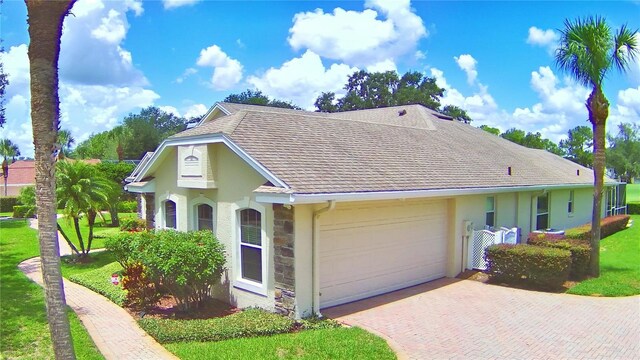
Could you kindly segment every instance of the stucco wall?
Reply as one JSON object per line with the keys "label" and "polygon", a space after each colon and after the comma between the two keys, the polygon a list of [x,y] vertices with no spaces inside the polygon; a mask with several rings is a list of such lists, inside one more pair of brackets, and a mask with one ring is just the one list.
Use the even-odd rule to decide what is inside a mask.
{"label": "stucco wall", "polygon": [[[272,311],[274,304],[273,255],[273,211],[271,205],[256,203],[252,193],[254,189],[265,183],[266,179],[259,174],[223,144],[209,144],[209,156],[216,165],[216,189],[190,189],[177,187],[177,157],[175,148],[171,148],[168,155],[153,175],[156,180],[156,228],[162,228],[164,224],[163,202],[167,199],[175,200],[177,207],[177,229],[181,231],[193,230],[196,226],[195,218],[197,214],[195,204],[208,201],[215,205],[215,234],[227,250],[227,270],[223,278],[224,285],[217,291],[216,296],[224,300],[230,300],[233,305],[240,307],[259,306]],[[236,254],[236,213],[238,209],[254,205],[262,207],[265,227],[264,249],[267,271],[263,280],[266,284],[266,296],[234,287],[235,272],[233,258]]]}

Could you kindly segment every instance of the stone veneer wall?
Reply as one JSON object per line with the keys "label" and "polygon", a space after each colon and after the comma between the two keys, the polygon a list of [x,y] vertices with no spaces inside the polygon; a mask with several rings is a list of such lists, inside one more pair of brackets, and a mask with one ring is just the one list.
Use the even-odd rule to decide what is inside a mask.
{"label": "stone veneer wall", "polygon": [[275,295],[275,306],[276,312],[292,317],[295,315],[295,279],[294,256],[294,212],[293,207],[279,204],[273,204],[274,222],[274,229],[273,233],[274,239]]}
{"label": "stone veneer wall", "polygon": [[145,208],[146,216],[146,225],[147,229],[154,229],[155,227],[155,194],[153,193],[146,193],[142,195],[145,197],[146,210]]}

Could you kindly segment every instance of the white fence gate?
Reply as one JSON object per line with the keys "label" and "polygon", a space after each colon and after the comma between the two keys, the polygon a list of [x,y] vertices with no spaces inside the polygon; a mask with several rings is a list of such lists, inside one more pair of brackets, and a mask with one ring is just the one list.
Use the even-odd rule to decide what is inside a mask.
{"label": "white fence gate", "polygon": [[471,269],[485,270],[487,266],[484,257],[486,248],[494,244],[499,244],[503,243],[514,244],[518,243],[518,228],[499,228],[501,229],[494,232],[487,230],[474,230],[472,238],[468,245],[468,268]]}

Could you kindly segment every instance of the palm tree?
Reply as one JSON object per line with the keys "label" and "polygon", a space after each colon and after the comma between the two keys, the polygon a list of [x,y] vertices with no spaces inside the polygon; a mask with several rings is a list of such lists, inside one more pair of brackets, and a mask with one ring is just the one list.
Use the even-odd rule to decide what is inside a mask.
{"label": "palm tree", "polygon": [[591,249],[590,272],[595,277],[599,277],[599,257],[600,223],[605,163],[605,146],[606,122],[609,112],[609,103],[603,92],[603,82],[609,72],[614,68],[622,72],[627,70],[630,62],[638,55],[638,42],[636,38],[637,30],[631,31],[624,24],[613,36],[610,28],[603,17],[590,17],[573,21],[565,20],[565,28],[561,32],[560,43],[555,56],[557,66],[562,70],[570,74],[583,85],[593,89],[586,102],[589,120],[592,125],[594,137],[594,157],[593,161],[594,175],[594,192],[591,237]]}
{"label": "palm tree", "polygon": [[6,159],[11,158],[15,161],[15,157],[20,156],[20,152],[18,146],[8,139],[1,139],[0,142],[0,155],[4,157],[4,161],[9,161]]}
{"label": "palm tree", "polygon": [[58,155],[59,159],[62,159],[66,156],[64,155],[70,153],[71,147],[75,142],[75,140],[71,134],[70,130],[63,129],[58,131],[57,143],[60,147],[60,151]]}
{"label": "palm tree", "polygon": [[[76,234],[80,248],[79,256],[84,257],[90,252],[93,238],[93,230],[96,217],[101,208],[108,206],[108,197],[112,189],[111,183],[106,179],[100,177],[95,166],[89,165],[81,161],[59,161],[56,174],[57,182],[56,194],[58,199],[58,206],[64,208],[64,212],[67,218],[73,221]],[[87,217],[89,227],[89,231],[86,248],[80,228],[80,220],[83,216]]]}
{"label": "palm tree", "polygon": [[38,234],[45,295],[47,318],[52,340],[55,359],[75,359],[75,355],[68,318],[62,278],[60,268],[60,261],[57,237],[56,200],[55,191],[55,160],[52,154],[56,138],[60,115],[58,89],[58,63],[63,22],[76,0],[55,1],[35,0],[26,0],[30,40],[28,51],[30,70],[31,115],[35,152],[36,184],[36,200],[38,220]]}

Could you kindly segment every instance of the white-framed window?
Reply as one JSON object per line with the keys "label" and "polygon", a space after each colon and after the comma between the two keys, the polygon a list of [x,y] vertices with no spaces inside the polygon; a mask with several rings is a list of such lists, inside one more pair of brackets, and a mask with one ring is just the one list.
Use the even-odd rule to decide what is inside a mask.
{"label": "white-framed window", "polygon": [[549,228],[549,195],[546,193],[537,197],[536,212],[536,230],[543,230]]}
{"label": "white-framed window", "polygon": [[265,209],[259,204],[247,201],[235,204],[236,213],[235,240],[236,244],[234,251],[234,287],[250,291],[262,295],[267,295],[267,260],[268,244],[266,228]]}
{"label": "white-framed window", "polygon": [[567,205],[567,211],[569,215],[573,215],[574,213],[574,190],[570,190],[569,193],[569,199]]}
{"label": "white-framed window", "polygon": [[177,210],[176,203],[171,200],[166,200],[164,203],[164,222],[165,228],[171,228],[176,229],[177,221]]}
{"label": "white-framed window", "polygon": [[197,230],[207,230],[214,231],[214,218],[213,220],[214,211],[212,206],[208,204],[200,204],[196,206],[197,214]]}
{"label": "white-framed window", "polygon": [[491,196],[486,198],[485,211],[485,225],[489,227],[495,227],[496,210],[495,197]]}

